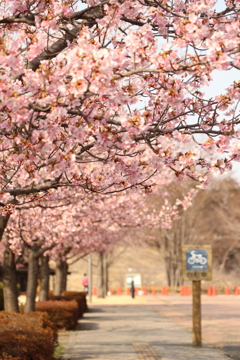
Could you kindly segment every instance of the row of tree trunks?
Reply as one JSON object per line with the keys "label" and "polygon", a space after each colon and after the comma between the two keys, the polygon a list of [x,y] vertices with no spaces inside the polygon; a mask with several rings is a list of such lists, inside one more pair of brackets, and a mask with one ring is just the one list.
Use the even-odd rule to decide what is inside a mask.
{"label": "row of tree trunks", "polygon": [[[39,301],[47,301],[49,292],[49,278],[50,274],[49,270],[49,257],[41,255],[40,266],[39,265],[39,248],[37,245],[28,249],[28,276],[26,296],[26,302],[24,310],[25,313],[32,311],[35,311],[35,301],[37,293],[38,280],[40,279],[40,284]],[[4,307],[5,311],[19,312],[17,281],[16,273],[15,256],[7,243],[7,245],[4,253],[3,270],[3,277]],[[56,273],[57,279],[54,294],[59,295],[66,289],[67,279],[67,264],[66,260],[61,260],[61,266],[57,266]]]}

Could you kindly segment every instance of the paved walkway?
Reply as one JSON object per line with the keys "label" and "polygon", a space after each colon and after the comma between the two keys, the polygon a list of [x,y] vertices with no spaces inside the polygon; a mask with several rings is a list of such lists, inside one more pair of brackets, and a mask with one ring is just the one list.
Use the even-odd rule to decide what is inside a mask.
{"label": "paved walkway", "polygon": [[[182,324],[161,313],[156,306],[156,300],[146,299],[141,298],[137,299],[129,299],[123,304],[120,303],[125,301],[121,300],[115,300],[115,305],[103,305],[99,302],[89,306],[89,311],[80,322],[76,331],[60,333],[59,342],[65,346],[64,359],[79,360],[87,360],[91,359],[98,360],[178,360],[229,360],[229,358],[222,349],[214,348],[210,345],[205,343],[201,349],[191,346],[192,340],[191,330],[186,327]],[[161,300],[160,309],[165,300]],[[110,300],[114,303],[114,298]]]}

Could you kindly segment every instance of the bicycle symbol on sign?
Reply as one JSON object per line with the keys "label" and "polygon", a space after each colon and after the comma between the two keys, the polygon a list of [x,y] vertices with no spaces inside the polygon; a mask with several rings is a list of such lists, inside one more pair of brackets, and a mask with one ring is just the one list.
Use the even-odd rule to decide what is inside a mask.
{"label": "bicycle symbol on sign", "polygon": [[197,251],[193,250],[190,252],[191,256],[187,259],[187,262],[191,265],[197,264],[204,265],[207,263],[207,258],[206,258],[201,254],[196,254],[196,252]]}

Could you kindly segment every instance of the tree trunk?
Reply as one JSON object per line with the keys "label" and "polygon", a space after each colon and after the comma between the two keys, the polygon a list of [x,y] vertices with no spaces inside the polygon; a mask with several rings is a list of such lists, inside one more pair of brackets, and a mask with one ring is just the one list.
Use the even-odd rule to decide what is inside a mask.
{"label": "tree trunk", "polygon": [[181,248],[185,235],[185,221],[184,217],[174,222],[171,230],[164,230],[164,255],[166,274],[168,286],[180,286],[183,282],[182,277],[182,273]]}
{"label": "tree trunk", "polygon": [[110,267],[108,263],[107,262],[106,260],[105,265],[105,294],[107,294],[109,290],[109,267]]}
{"label": "tree trunk", "polygon": [[98,294],[98,298],[105,298],[106,294],[105,281],[104,261],[104,254],[105,253],[101,252],[99,254],[99,279]]}
{"label": "tree trunk", "polygon": [[41,258],[40,273],[40,286],[39,301],[46,301],[48,300],[49,286],[49,278],[50,274],[49,270],[49,256],[43,256],[42,254]]}
{"label": "tree trunk", "polygon": [[26,302],[25,307],[24,309],[25,313],[32,312],[30,311],[35,311],[35,301],[38,282],[39,268],[38,260],[39,256],[38,255],[38,251],[40,247],[38,245],[34,245],[27,251],[29,252],[28,259],[28,279],[27,283]]}
{"label": "tree trunk", "polygon": [[62,286],[62,291],[66,291],[67,289],[67,281],[68,265],[66,260],[64,261],[63,262],[63,271]]}
{"label": "tree trunk", "polygon": [[64,270],[66,266],[64,263],[67,262],[61,259],[63,258],[58,258],[56,262],[55,277],[54,295],[58,296],[62,294],[64,283]]}
{"label": "tree trunk", "polygon": [[3,287],[4,301],[4,307],[5,311],[8,311],[19,312],[18,299],[17,281],[16,276],[15,255],[11,250],[8,243],[7,243],[6,248],[4,253],[3,268],[3,281],[4,289]]}
{"label": "tree trunk", "polygon": [[171,259],[170,244],[170,240],[166,230],[165,232],[164,230],[164,248],[163,246],[164,254],[165,268],[167,280],[168,286],[171,286]]}
{"label": "tree trunk", "polygon": [[237,247],[237,242],[234,242],[232,246],[230,246],[221,258],[221,263],[219,267],[219,269],[220,273],[224,272],[224,268],[225,268],[226,261],[230,252],[235,248],[233,247]]}
{"label": "tree trunk", "polygon": [[[11,250],[7,242],[6,247],[4,252],[3,269],[3,281],[4,307],[5,311],[19,312],[18,299],[17,279],[16,276],[15,255]],[[10,217],[10,213],[5,216],[0,215],[0,242],[2,239],[4,231],[7,226],[8,221]]]}
{"label": "tree trunk", "polygon": [[0,242],[2,239],[2,237],[5,229],[7,225],[8,221],[10,217],[10,214],[8,214],[5,216],[0,215]]}

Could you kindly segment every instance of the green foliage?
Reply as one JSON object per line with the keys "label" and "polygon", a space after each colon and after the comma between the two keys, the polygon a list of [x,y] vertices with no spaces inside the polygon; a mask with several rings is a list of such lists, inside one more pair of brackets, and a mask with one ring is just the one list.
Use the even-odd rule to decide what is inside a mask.
{"label": "green foliage", "polygon": [[62,356],[60,355],[62,355],[65,348],[66,347],[61,344],[60,344],[56,346],[54,350],[54,357],[58,358]]}
{"label": "green foliage", "polygon": [[48,301],[36,302],[36,311],[45,312],[49,315],[49,319],[54,325],[57,329],[73,329],[76,327],[78,319],[78,305],[76,301],[75,300],[67,301],[52,301]]}
{"label": "green foliage", "polygon": [[31,359],[38,360],[53,360],[54,349],[57,342],[57,333],[53,325],[49,320],[47,314],[41,313],[17,314],[17,313],[1,311],[0,316],[0,360],[27,360]]}

